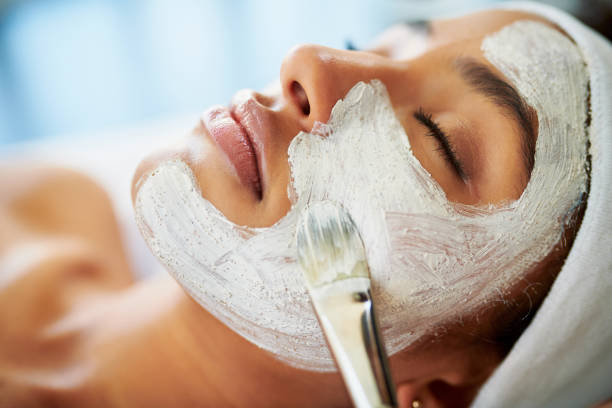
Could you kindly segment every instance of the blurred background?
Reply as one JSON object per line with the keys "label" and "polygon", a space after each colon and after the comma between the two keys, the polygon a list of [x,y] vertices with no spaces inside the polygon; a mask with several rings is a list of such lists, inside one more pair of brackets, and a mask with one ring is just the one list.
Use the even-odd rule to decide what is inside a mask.
{"label": "blurred background", "polygon": [[[494,0],[434,1],[420,0],[311,0],[305,1],[271,0],[0,0],[0,149],[26,142],[104,133],[142,123],[164,123],[164,119],[194,115],[213,103],[226,104],[236,90],[246,87],[260,89],[277,77],[282,58],[294,44],[308,42],[343,48],[348,40],[358,46],[365,44],[386,27],[400,19],[422,19],[433,15],[458,13],[472,8],[500,2]],[[610,36],[612,29],[612,0],[587,1],[567,0],[545,1],[563,8]]]}

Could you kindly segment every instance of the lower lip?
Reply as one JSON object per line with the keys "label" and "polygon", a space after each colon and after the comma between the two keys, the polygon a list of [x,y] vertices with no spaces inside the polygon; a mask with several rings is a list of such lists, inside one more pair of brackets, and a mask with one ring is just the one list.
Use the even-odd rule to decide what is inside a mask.
{"label": "lower lip", "polygon": [[232,116],[227,108],[221,107],[215,107],[206,111],[202,116],[202,121],[204,125],[213,139],[225,154],[234,168],[242,184],[253,190],[259,198],[262,194],[261,182],[258,170],[256,154],[252,144],[245,130],[236,121]]}

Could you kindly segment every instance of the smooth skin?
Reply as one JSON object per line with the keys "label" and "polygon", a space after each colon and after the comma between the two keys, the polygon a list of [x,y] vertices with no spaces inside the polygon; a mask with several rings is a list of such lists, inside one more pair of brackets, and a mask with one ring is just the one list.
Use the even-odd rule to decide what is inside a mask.
{"label": "smooth skin", "polygon": [[[0,166],[0,331],[0,406],[39,407],[196,407],[248,406],[253,407],[350,407],[350,400],[338,373],[315,373],[292,368],[238,336],[199,306],[167,275],[135,282],[128,265],[108,196],[89,179],[68,170],[21,165]],[[384,33],[369,51],[348,51],[308,45],[292,49],[281,66],[279,92],[240,92],[236,98],[252,97],[265,109],[275,137],[264,142],[263,193],[261,199],[241,183],[229,163],[202,127],[198,125],[180,148],[156,154],[143,162],[134,178],[133,194],[149,171],[162,159],[179,155],[192,166],[204,196],[235,223],[253,226],[270,226],[289,210],[287,148],[297,132],[310,130],[315,122],[327,122],[332,106],[357,82],[378,78],[386,84],[395,110],[406,131],[416,157],[440,184],[450,200],[470,204],[496,203],[519,197],[529,179],[520,161],[518,127],[496,107],[469,88],[448,62],[466,54],[486,64],[479,49],[483,37],[516,20],[537,17],[515,12],[489,11],[451,20],[435,21],[428,39],[399,25]],[[449,327],[393,356],[390,361],[401,407],[409,407],[416,398],[426,407],[466,407],[503,357],[496,346],[478,339],[485,313],[459,327]],[[412,113],[421,106],[452,135],[454,146],[469,170],[469,178],[462,180],[439,152],[439,147]],[[558,268],[568,249],[558,247],[531,275],[535,277]],[[518,283],[515,294],[524,289]]]}

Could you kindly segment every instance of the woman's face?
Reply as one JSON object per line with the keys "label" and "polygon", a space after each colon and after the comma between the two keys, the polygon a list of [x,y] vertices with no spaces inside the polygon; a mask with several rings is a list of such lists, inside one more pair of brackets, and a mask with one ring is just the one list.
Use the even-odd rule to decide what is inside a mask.
{"label": "woman's face", "polygon": [[[316,46],[301,46],[290,52],[281,65],[279,85],[261,93],[246,90],[237,93],[228,107],[218,106],[205,111],[195,129],[175,147],[144,160],[134,178],[137,223],[152,250],[195,300],[231,329],[282,360],[303,369],[334,369],[295,262],[294,227],[301,210],[312,201],[332,199],[350,211],[364,240],[383,334],[396,371],[405,379],[432,378],[431,369],[462,367],[471,379],[470,394],[483,382],[500,358],[486,341],[475,341],[484,325],[476,312],[488,305],[494,311],[524,289],[558,241],[564,217],[584,191],[586,176],[584,169],[587,78],[581,54],[567,37],[541,24],[516,20],[542,20],[523,12],[489,11],[450,20],[433,21],[428,32],[400,25],[387,31],[367,51],[337,50]],[[450,334],[423,352],[410,347],[438,329],[450,330],[449,322],[460,322],[468,340]],[[449,205],[448,201],[467,204],[500,204],[492,209]],[[510,77],[533,108],[529,107],[496,66]],[[384,98],[365,97],[374,89],[383,89]],[[234,223],[264,229],[235,228]],[[474,327],[466,328],[467,318],[474,318]],[[570,94],[567,105],[556,103]]]}
{"label": "woman's face", "polygon": [[471,204],[495,203],[518,198],[527,184],[531,167],[528,157],[534,155],[524,147],[534,145],[534,120],[529,121],[530,112],[503,98],[504,78],[483,56],[480,47],[485,36],[516,20],[537,18],[520,12],[488,11],[455,19],[433,21],[428,29],[406,26],[396,26],[387,31],[367,50],[339,50],[313,45],[295,47],[285,58],[280,69],[280,83],[261,93],[248,90],[238,91],[228,106],[215,106],[205,111],[195,129],[174,148],[149,157],[140,166],[135,175],[133,189],[134,196],[149,171],[167,158],[179,156],[191,167],[204,197],[234,223],[254,227],[270,226],[286,214],[291,205],[287,194],[290,177],[287,149],[299,131],[310,131],[316,122],[324,123],[329,119],[332,108],[357,82],[380,79],[386,87],[396,115],[406,132],[415,157],[439,184],[450,201]]}

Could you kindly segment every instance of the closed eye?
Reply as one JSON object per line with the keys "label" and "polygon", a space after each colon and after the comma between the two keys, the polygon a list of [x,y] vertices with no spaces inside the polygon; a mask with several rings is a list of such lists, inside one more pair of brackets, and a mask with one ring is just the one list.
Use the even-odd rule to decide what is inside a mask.
{"label": "closed eye", "polygon": [[434,138],[440,147],[436,149],[451,166],[454,170],[458,177],[465,182],[468,178],[463,165],[458,158],[454,147],[445,133],[435,120],[434,122],[431,114],[426,112],[420,107],[412,116],[428,129],[427,135]]}

